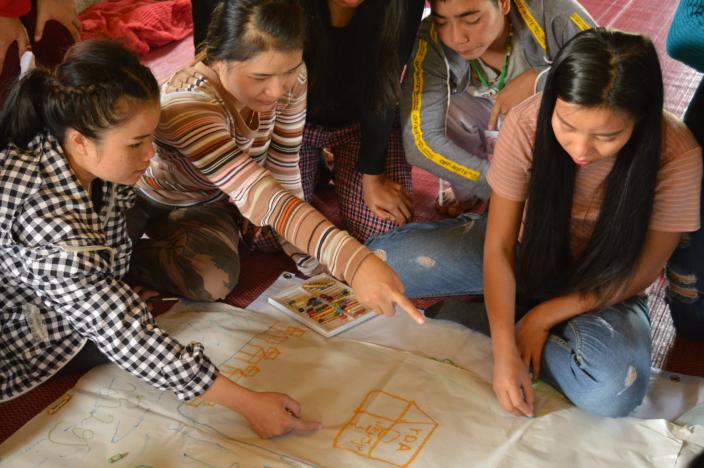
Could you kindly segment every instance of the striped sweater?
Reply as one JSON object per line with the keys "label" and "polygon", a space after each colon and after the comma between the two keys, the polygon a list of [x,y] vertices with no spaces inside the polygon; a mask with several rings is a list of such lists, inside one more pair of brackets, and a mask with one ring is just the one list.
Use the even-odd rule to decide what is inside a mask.
{"label": "striped sweater", "polygon": [[227,195],[243,216],[258,226],[271,226],[282,238],[282,246],[303,272],[312,272],[318,266],[315,258],[335,276],[350,283],[362,260],[371,253],[349,234],[336,228],[311,206],[304,202],[298,161],[303,129],[305,125],[307,77],[305,66],[301,67],[296,84],[271,111],[254,114],[251,122],[246,122],[237,110],[235,98],[223,89],[216,74],[201,62],[175,73],[162,87],[162,113],[156,136],[158,151],[137,187],[141,193],[159,203],[171,206],[195,206]]}

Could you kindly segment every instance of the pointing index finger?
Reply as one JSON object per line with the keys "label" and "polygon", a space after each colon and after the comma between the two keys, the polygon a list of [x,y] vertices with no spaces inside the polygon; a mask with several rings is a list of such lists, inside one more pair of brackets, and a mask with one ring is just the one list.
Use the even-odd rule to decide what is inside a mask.
{"label": "pointing index finger", "polygon": [[393,301],[397,304],[421,326],[425,321],[425,317],[423,315],[413,304],[407,297],[400,293],[396,292],[393,297]]}

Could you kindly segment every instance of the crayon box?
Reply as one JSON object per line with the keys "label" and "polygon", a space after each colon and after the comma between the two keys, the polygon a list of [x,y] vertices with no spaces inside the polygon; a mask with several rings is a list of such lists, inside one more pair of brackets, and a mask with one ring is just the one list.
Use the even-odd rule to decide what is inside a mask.
{"label": "crayon box", "polygon": [[348,329],[375,317],[377,313],[361,305],[357,300],[352,289],[345,284],[326,274],[321,274],[306,280],[299,285],[288,289],[279,294],[268,299],[269,303],[278,309],[327,338],[336,335]]}

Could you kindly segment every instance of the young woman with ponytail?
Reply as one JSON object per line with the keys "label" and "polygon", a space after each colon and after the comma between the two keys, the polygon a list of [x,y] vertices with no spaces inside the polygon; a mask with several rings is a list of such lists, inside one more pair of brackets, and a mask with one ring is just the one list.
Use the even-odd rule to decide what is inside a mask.
{"label": "young woman with ponytail", "polygon": [[15,85],[0,116],[0,334],[0,400],[9,400],[28,391],[60,372],[71,372],[109,361],[159,389],[172,391],[183,401],[199,397],[240,413],[261,437],[270,437],[294,430],[313,430],[320,424],[301,420],[301,405],[285,394],[251,391],[225,378],[207,356],[201,342],[179,343],[156,324],[145,302],[123,280],[130,264],[132,247],[126,227],[125,211],[134,204],[133,185],[140,179],[154,154],[154,134],[160,117],[159,90],[153,75],[137,59],[115,43],[87,41],[74,45],[54,72],[38,69],[29,72]]}

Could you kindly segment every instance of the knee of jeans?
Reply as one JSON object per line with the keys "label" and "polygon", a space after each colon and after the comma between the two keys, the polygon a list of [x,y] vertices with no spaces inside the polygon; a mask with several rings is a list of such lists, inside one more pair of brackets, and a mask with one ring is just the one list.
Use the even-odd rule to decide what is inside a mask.
{"label": "knee of jeans", "polygon": [[565,336],[570,342],[561,342],[569,348],[570,369],[574,379],[569,379],[569,383],[561,386],[567,397],[577,406],[591,413],[612,417],[626,416],[641,403],[647,391],[650,378],[650,348],[642,343],[642,337],[638,334],[615,329],[613,324],[597,314],[590,314],[576,317],[567,325]]}
{"label": "knee of jeans", "polygon": [[576,406],[590,413],[607,417],[623,417],[628,415],[640,405],[644,398],[648,388],[650,377],[650,366],[641,366],[633,362],[625,365],[621,365],[611,368],[607,375],[602,376],[602,380],[598,381],[591,379],[587,380],[588,384],[584,385],[576,395],[567,395]]}
{"label": "knee of jeans", "polygon": [[388,232],[377,235],[367,240],[366,246],[382,259],[392,264],[402,263],[422,271],[441,265],[451,264],[456,261],[473,262],[481,261],[483,257],[483,245],[486,219],[477,219],[473,216],[464,215],[455,219],[431,222],[409,224]]}
{"label": "knee of jeans", "polygon": [[420,253],[410,258],[410,263],[407,263],[399,258],[390,258],[387,250],[381,248],[373,249],[373,253],[378,257],[389,264],[396,269],[408,269],[414,271],[425,271],[427,272],[434,269],[438,266],[438,259],[431,254]]}
{"label": "knee of jeans", "polygon": [[574,404],[591,413],[611,417],[620,417],[628,415],[641,403],[647,391],[650,378],[650,356],[646,350],[628,349],[612,352],[608,349],[590,354],[583,352],[573,352],[573,360],[572,371],[583,375],[577,380],[581,383],[578,391],[571,395],[567,395]]}

